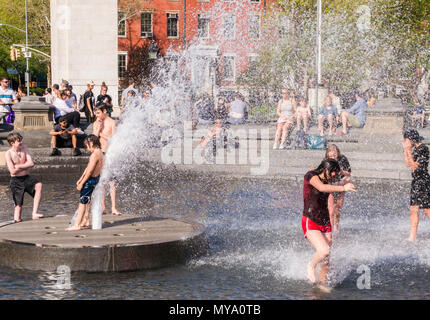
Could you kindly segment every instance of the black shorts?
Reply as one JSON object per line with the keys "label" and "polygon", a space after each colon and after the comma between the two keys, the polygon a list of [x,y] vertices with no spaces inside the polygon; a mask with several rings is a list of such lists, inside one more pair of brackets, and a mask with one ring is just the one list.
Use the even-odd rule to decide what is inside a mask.
{"label": "black shorts", "polygon": [[430,178],[426,177],[414,178],[411,184],[410,202],[410,206],[419,206],[420,209],[430,209]]}
{"label": "black shorts", "polygon": [[72,138],[68,139],[64,139],[58,136],[56,136],[56,147],[59,148],[71,148],[73,147]]}
{"label": "black shorts", "polygon": [[10,183],[10,187],[12,192],[12,195],[15,206],[21,206],[23,205],[24,197],[24,193],[26,192],[32,196],[33,198],[35,194],[35,185],[40,182],[39,181],[29,175],[25,175],[27,176],[15,177],[11,177]]}

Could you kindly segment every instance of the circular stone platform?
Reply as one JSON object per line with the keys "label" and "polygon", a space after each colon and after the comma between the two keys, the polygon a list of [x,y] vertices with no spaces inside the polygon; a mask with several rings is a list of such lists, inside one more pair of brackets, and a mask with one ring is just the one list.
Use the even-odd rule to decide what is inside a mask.
{"label": "circular stone platform", "polygon": [[127,271],[160,268],[184,262],[193,257],[206,252],[208,247],[204,233],[205,229],[203,225],[193,222],[186,222],[167,218],[145,217],[139,217],[128,215],[116,216],[108,215],[103,217],[103,230],[94,231],[90,229],[84,229],[80,231],[65,231],[69,224],[71,216],[60,216],[9,224],[0,227],[0,266],[19,269],[50,271],[56,271],[59,266],[67,266],[72,271],[103,272],[114,271]]}

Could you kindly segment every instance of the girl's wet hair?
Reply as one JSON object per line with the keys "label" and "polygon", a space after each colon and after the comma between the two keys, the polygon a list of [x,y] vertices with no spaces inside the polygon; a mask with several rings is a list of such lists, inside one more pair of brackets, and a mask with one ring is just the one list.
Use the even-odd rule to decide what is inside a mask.
{"label": "girl's wet hair", "polygon": [[[86,146],[92,146],[96,148],[100,148],[101,150],[101,146],[99,138],[95,135],[93,134],[89,134],[84,140],[84,145]],[[90,144],[91,142],[91,145]]]}
{"label": "girl's wet hair", "polygon": [[330,159],[325,159],[323,160],[315,171],[318,175],[322,173],[323,173],[327,168],[330,175],[332,172],[336,172],[336,173],[340,172],[340,167],[337,161],[329,158]]}

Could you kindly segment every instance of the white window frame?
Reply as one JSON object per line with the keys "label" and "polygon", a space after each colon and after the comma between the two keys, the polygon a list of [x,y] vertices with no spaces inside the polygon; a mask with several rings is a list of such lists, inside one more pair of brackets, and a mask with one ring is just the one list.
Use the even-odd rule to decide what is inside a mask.
{"label": "white window frame", "polygon": [[223,38],[229,40],[235,40],[236,38],[236,15],[234,14],[232,14],[228,16],[231,17],[233,17],[233,36],[231,37],[226,37],[225,34],[226,26],[225,19],[226,17],[223,18],[223,23],[224,27],[223,32]]}
{"label": "white window frame", "polygon": [[118,51],[118,78],[120,79],[124,79],[124,77],[121,77],[119,71],[119,56],[125,56],[125,71],[127,71],[128,67],[128,52],[126,51]]}
{"label": "white window frame", "polygon": [[[210,18],[207,14],[203,13],[199,13],[197,16],[197,35],[199,39],[209,39],[210,37]],[[198,29],[199,22],[199,18],[207,19],[209,20],[207,26],[207,36],[200,36],[199,33],[199,27]]]}
{"label": "white window frame", "polygon": [[[223,81],[228,81],[235,82],[236,78],[236,54],[230,53],[225,53],[223,56]],[[227,78],[225,74],[226,67],[225,69],[226,64],[225,61],[226,61],[225,58],[232,58],[233,63],[232,68],[232,76],[231,78]]]}
{"label": "white window frame", "polygon": [[[152,38],[153,36],[153,25],[154,13],[151,11],[142,11],[140,15],[140,37],[143,38]],[[142,35],[142,15],[146,13],[151,14],[151,32],[145,32],[145,35]]]}
{"label": "white window frame", "polygon": [[[167,39],[178,39],[179,37],[179,18],[180,12],[178,11],[166,11],[166,35]],[[176,14],[177,16],[177,25],[176,29],[177,31],[177,35],[175,36],[167,36],[167,32],[168,28],[167,29],[168,23],[168,15],[170,14]]]}
{"label": "white window frame", "polygon": [[[125,16],[125,12],[124,14],[124,18],[125,18],[123,22],[124,24],[124,35],[119,35],[118,33],[118,37],[121,38],[126,38],[127,36],[127,20]],[[124,13],[119,11],[118,10],[118,15],[120,15],[120,13]]]}

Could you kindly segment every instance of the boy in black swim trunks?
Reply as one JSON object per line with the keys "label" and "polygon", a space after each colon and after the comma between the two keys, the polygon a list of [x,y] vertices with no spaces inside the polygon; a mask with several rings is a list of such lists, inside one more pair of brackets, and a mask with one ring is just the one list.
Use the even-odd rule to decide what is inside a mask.
{"label": "boy in black swim trunks", "polygon": [[78,231],[84,226],[89,226],[89,221],[88,217],[84,217],[90,202],[92,194],[98,182],[103,165],[103,154],[101,150],[100,142],[97,136],[91,134],[84,139],[84,144],[91,154],[87,167],[81,177],[76,184],[77,188],[80,192],[80,197],[76,221],[73,225],[66,229],[66,231]]}
{"label": "boy in black swim trunks", "polygon": [[14,222],[22,222],[21,215],[25,191],[34,198],[33,205],[32,218],[35,219],[43,218],[43,214],[38,214],[38,210],[41,198],[42,187],[42,183],[30,176],[28,170],[34,166],[34,163],[26,145],[22,144],[23,137],[18,133],[11,133],[7,136],[7,140],[11,147],[5,154],[7,166],[11,176],[10,185],[15,206],[14,215]]}

